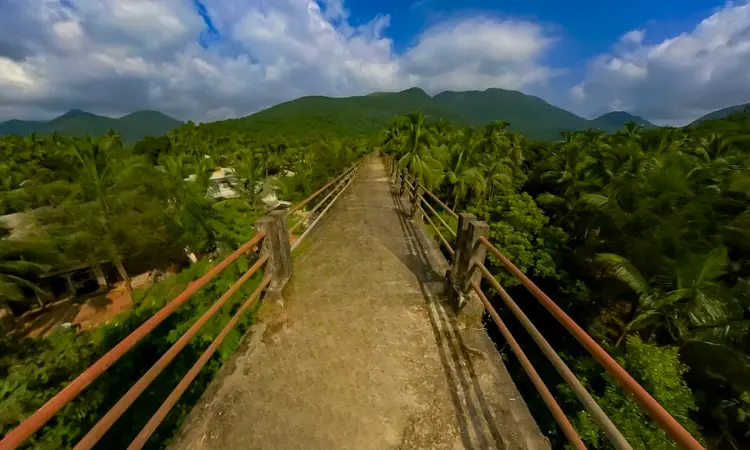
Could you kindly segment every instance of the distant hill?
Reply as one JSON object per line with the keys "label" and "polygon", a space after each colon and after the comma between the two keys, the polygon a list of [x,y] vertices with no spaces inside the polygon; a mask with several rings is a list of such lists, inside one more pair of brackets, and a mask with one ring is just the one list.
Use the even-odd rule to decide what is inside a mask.
{"label": "distant hill", "polygon": [[432,97],[419,88],[413,88],[397,93],[377,92],[364,96],[337,98],[317,96],[305,97],[280,104],[246,117],[203,124],[219,133],[239,129],[267,134],[306,136],[321,134],[344,135],[374,135],[389,125],[395,116],[420,111],[432,120],[444,119],[455,124],[479,127],[496,120],[504,120],[510,123],[510,128],[531,138],[542,139],[557,139],[563,130],[584,130],[592,127],[592,122],[548,103],[542,99],[519,92],[500,89],[489,89],[485,91],[443,92]]}
{"label": "distant hill", "polygon": [[608,132],[613,132],[622,128],[624,124],[631,121],[643,126],[644,129],[658,128],[657,126],[638,116],[622,111],[614,111],[603,115],[591,121],[591,128],[598,129]]}
{"label": "distant hill", "polygon": [[297,136],[327,135],[373,135],[391,124],[395,116],[402,115],[418,110],[433,120],[445,119],[458,124],[467,124],[466,120],[459,114],[444,108],[420,88],[412,88],[404,91],[395,93],[379,92],[364,96],[337,98],[318,96],[309,96],[286,102],[245,117],[203,124],[219,132],[239,129],[273,135],[282,135],[292,133]]}
{"label": "distant hill", "polygon": [[743,112],[746,108],[750,107],[750,103],[744,104],[732,106],[715,111],[704,116],[696,120],[689,125],[690,126],[696,125],[702,122],[709,120],[721,119],[726,117],[734,113],[739,113]]}
{"label": "distant hill", "polygon": [[49,121],[33,121],[11,120],[0,124],[0,135],[10,134],[25,135],[32,133],[49,134],[56,131],[62,135],[77,136],[83,136],[87,135],[98,136],[104,135],[109,129],[115,130],[122,138],[124,143],[133,144],[147,135],[160,136],[181,125],[183,123],[156,111],[139,111],[117,119],[101,116],[78,110],[71,110],[66,113]]}
{"label": "distant hill", "polygon": [[[269,136],[288,137],[306,137],[323,135],[340,136],[364,136],[373,137],[392,123],[394,117],[416,111],[421,112],[431,120],[444,119],[457,125],[481,127],[492,121],[508,121],[511,130],[520,132],[527,138],[547,140],[557,140],[563,130],[576,131],[592,128],[613,131],[620,129],[624,123],[632,120],[649,128],[656,127],[644,119],[619,111],[606,114],[592,121],[550,104],[542,99],[516,91],[500,89],[488,89],[484,91],[443,92],[432,97],[418,87],[398,92],[375,92],[365,96],[343,97],[308,96],[279,104],[245,117],[205,123],[200,126],[220,134],[234,131],[253,132]],[[126,144],[133,144],[146,135],[161,136],[182,123],[155,111],[141,111],[116,119],[100,116],[77,110],[72,110],[48,122],[38,122],[13,120],[0,124],[0,134],[50,133],[54,131],[70,135],[101,135],[111,128],[119,132]]]}
{"label": "distant hill", "polygon": [[484,91],[470,91],[458,92],[448,91],[435,95],[434,100],[444,108],[459,114],[472,125],[484,125],[492,121],[504,120],[510,123],[510,130],[521,132],[524,136],[541,139],[556,139],[560,137],[560,132],[567,130],[582,130],[590,127],[590,121],[563,109],[556,107],[537,97],[524,94],[518,91],[499,89],[488,89]]}

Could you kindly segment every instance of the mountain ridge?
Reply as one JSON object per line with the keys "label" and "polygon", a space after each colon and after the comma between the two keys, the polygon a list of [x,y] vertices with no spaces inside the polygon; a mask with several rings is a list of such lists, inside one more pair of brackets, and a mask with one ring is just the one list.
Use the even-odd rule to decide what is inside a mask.
{"label": "mountain ridge", "polygon": [[146,110],[136,111],[117,118],[102,116],[78,109],[71,109],[63,114],[48,121],[32,121],[13,119],[0,123],[0,136],[9,134],[22,135],[27,135],[31,133],[48,134],[55,132],[70,136],[101,136],[111,129],[115,130],[121,137],[124,143],[130,145],[149,135],[156,136],[164,135],[183,123],[158,111]]}
{"label": "mountain ridge", "polygon": [[[366,95],[349,97],[307,96],[287,101],[243,117],[201,124],[218,132],[229,132],[238,128],[263,133],[284,134],[291,125],[302,126],[301,135],[326,134],[344,135],[349,134],[373,135],[385,128],[392,122],[393,117],[419,111],[433,120],[443,119],[461,126],[483,126],[492,121],[504,120],[510,124],[510,129],[533,139],[552,140],[559,139],[561,131],[597,128],[610,132],[620,129],[623,123],[595,122],[553,105],[541,98],[513,90],[495,88],[467,91],[444,91],[431,96],[420,88],[414,87],[398,92],[374,92]],[[636,116],[629,116],[650,127],[654,125]]]}
{"label": "mountain ridge", "polygon": [[[316,135],[357,135],[373,137],[391,124],[394,117],[416,111],[421,112],[432,120],[444,119],[457,125],[480,127],[494,121],[507,121],[512,131],[516,131],[531,139],[558,140],[561,132],[594,129],[611,132],[621,129],[626,122],[633,121],[647,128],[656,128],[654,124],[641,117],[622,111],[613,111],[591,120],[554,105],[541,98],[518,91],[497,88],[463,91],[443,91],[432,96],[417,86],[398,92],[374,92],[364,95],[345,97],[332,97],[320,95],[305,96],[278,104],[246,116],[199,124],[220,134],[240,130],[278,135],[302,137]],[[116,119],[73,109],[58,117],[46,122],[11,120],[0,124],[0,134],[50,133],[54,131],[72,135],[101,135],[111,128],[120,133],[126,143],[132,144],[146,135],[163,135],[182,123],[157,111],[136,111]]]}
{"label": "mountain ridge", "polygon": [[624,111],[613,111],[602,115],[590,121],[595,125],[593,128],[601,129],[605,131],[613,131],[622,128],[626,122],[634,122],[639,125],[642,125],[644,129],[648,129],[657,128],[657,126],[643,118]]}
{"label": "mountain ridge", "polygon": [[722,119],[732,114],[737,113],[742,113],[745,109],[750,107],[750,103],[745,103],[731,106],[714,111],[703,116],[690,123],[688,126],[694,126],[708,120]]}

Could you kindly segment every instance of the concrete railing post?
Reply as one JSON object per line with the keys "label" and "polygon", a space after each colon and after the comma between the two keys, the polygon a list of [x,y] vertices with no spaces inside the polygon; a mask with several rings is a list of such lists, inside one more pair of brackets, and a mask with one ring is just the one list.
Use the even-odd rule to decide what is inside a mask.
{"label": "concrete railing post", "polygon": [[459,213],[455,252],[450,270],[446,273],[446,288],[450,302],[456,310],[461,311],[462,315],[480,320],[484,309],[480,299],[471,291],[471,282],[480,280],[481,274],[476,268],[476,264],[485,262],[486,249],[479,242],[479,237],[489,237],[489,227],[485,222],[477,221],[473,214],[465,213]]}
{"label": "concrete railing post", "polygon": [[399,197],[403,196],[404,192],[406,188],[406,173],[405,169],[401,171],[400,170],[401,179],[401,183],[399,193]]}
{"label": "concrete railing post", "polygon": [[419,183],[415,182],[412,192],[412,201],[411,205],[410,218],[418,222],[422,221],[419,196],[421,187]]}
{"label": "concrete railing post", "polygon": [[267,256],[268,260],[265,266],[265,274],[270,275],[272,279],[267,288],[266,295],[274,297],[279,301],[281,300],[281,291],[291,276],[292,272],[292,267],[291,248],[288,229],[288,218],[285,211],[277,210],[261,218],[256,221],[256,229],[265,233],[260,253]]}

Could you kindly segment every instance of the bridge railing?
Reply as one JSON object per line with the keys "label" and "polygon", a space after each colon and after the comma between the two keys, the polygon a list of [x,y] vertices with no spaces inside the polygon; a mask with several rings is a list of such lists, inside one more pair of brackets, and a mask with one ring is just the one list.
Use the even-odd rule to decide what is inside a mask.
{"label": "bridge railing", "polygon": [[[69,403],[203,287],[231,264],[243,256],[249,256],[254,263],[160,358],[119,400],[73,448],[77,450],[92,448],[202,328],[254,274],[263,269],[263,278],[255,290],[242,304],[193,365],[128,447],[129,450],[142,448],[182,395],[217,350],[224,339],[249,309],[257,304],[263,293],[279,292],[291,275],[291,252],[309,233],[351,183],[362,163],[356,163],[301,202],[286,210],[277,210],[259,219],[255,224],[257,231],[254,237],[213,267],[204,275],[189,284],[186,289],[127,336],[0,441],[0,450],[15,449],[50,420],[58,411]],[[292,228],[288,227],[288,218],[327,191],[329,192],[309,211],[310,223],[300,219]],[[294,231],[307,224],[305,231],[295,241],[295,246],[290,245],[290,240],[295,238]]]}
{"label": "bridge railing", "polygon": [[[580,449],[586,448],[579,435],[530,361],[481,288],[480,283],[483,277],[497,293],[504,304],[521,324],[584,406],[615,448],[624,450],[633,448],[568,366],[487,268],[484,263],[486,252],[490,252],[593,357],[679,447],[694,450],[703,449],[700,443],[677,421],[584,330],[488,240],[489,230],[486,223],[478,221],[474,215],[456,212],[423,185],[411,174],[394,166],[392,161],[386,159],[401,197],[406,191],[411,205],[411,218],[420,221],[422,217],[431,225],[438,239],[450,256],[451,265],[446,277],[449,299],[460,308],[467,303],[470,291],[475,294],[500,331],[573,448]],[[457,221],[455,229],[437,212],[436,207],[440,208],[451,218]],[[427,198],[434,202],[435,208]]]}

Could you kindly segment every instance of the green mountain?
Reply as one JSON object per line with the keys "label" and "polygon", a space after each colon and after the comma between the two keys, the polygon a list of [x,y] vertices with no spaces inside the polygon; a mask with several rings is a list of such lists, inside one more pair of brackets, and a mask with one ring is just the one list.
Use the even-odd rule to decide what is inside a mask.
{"label": "green mountain", "polygon": [[511,130],[518,131],[528,137],[540,139],[558,139],[561,131],[570,130],[583,130],[591,126],[589,121],[561,108],[556,107],[537,97],[524,94],[518,91],[499,89],[488,89],[484,91],[470,91],[458,92],[448,91],[437,94],[433,99],[445,109],[458,113],[472,125],[479,126],[498,120],[503,120],[509,122]]}
{"label": "green mountain", "polygon": [[608,132],[613,132],[622,128],[624,124],[631,121],[643,126],[644,129],[656,128],[656,126],[639,116],[636,116],[623,111],[614,111],[603,115],[591,121],[591,128],[598,129]]}
{"label": "green mountain", "polygon": [[[412,88],[398,93],[377,92],[364,96],[337,98],[317,96],[305,97],[283,103],[245,117],[203,124],[203,126],[221,133],[239,129],[253,131],[267,135],[308,136],[325,134],[334,135],[364,135],[373,136],[390,124],[395,116],[419,111],[433,120],[444,119],[455,124],[481,127],[492,121],[501,120],[509,122],[511,130],[518,131],[531,138],[542,139],[558,139],[563,130],[583,130],[602,126],[555,106],[539,98],[514,91],[499,89],[490,89],[483,91],[443,92],[432,97],[419,88]],[[607,124],[607,130],[619,129],[621,124],[614,126],[615,120]],[[628,116],[650,126],[654,125],[634,116]]]}
{"label": "green mountain", "polygon": [[76,136],[101,136],[111,129],[115,130],[122,138],[125,144],[133,144],[147,135],[160,136],[181,125],[181,122],[156,111],[139,111],[117,119],[101,116],[78,110],[72,110],[50,121],[33,121],[11,120],[0,124],[0,135],[10,134],[25,135],[32,133],[45,134],[50,134],[55,131],[63,135]]}
{"label": "green mountain", "polygon": [[734,113],[739,113],[744,112],[746,108],[750,107],[750,103],[746,103],[748,104],[743,104],[732,106],[715,111],[704,116],[696,120],[689,125],[690,126],[696,125],[702,122],[709,120],[721,119],[726,117]]}
{"label": "green mountain", "polygon": [[325,134],[334,135],[371,135],[380,131],[390,125],[395,116],[419,111],[433,119],[445,119],[455,123],[466,124],[466,120],[459,114],[444,108],[420,88],[412,88],[398,93],[379,92],[364,96],[337,98],[318,96],[308,96],[280,104],[245,117],[204,124],[203,126],[222,132],[238,129],[248,130],[269,135],[285,135],[308,136]]}

